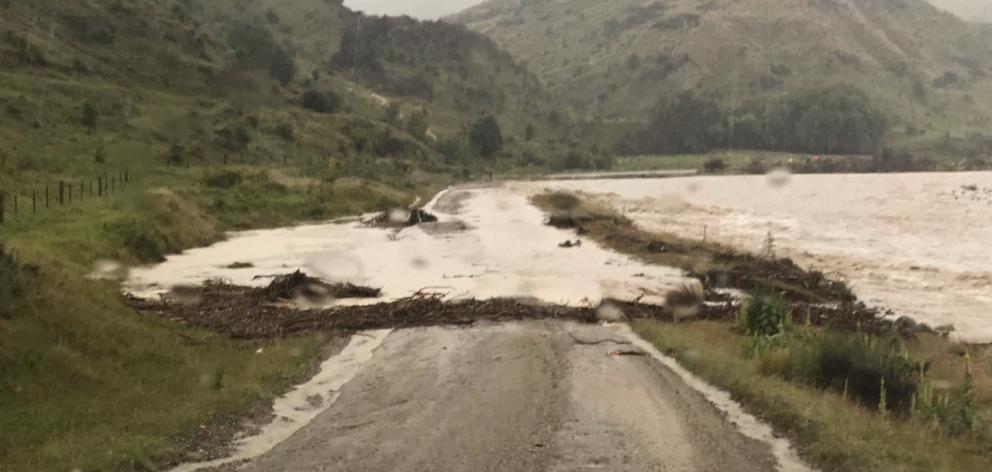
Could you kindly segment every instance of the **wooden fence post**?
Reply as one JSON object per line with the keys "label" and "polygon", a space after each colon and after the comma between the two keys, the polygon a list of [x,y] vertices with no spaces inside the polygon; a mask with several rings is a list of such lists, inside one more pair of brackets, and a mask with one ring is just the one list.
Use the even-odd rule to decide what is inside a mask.
{"label": "wooden fence post", "polygon": [[45,193],[45,207],[46,209],[50,208],[50,192],[49,187],[46,182]]}
{"label": "wooden fence post", "polygon": [[5,194],[4,192],[0,192],[0,225],[4,224],[5,216]]}
{"label": "wooden fence post", "polygon": [[71,182],[67,184],[68,202],[70,204],[72,203],[73,195],[73,187]]}
{"label": "wooden fence post", "polygon": [[14,194],[13,203],[13,214],[15,218],[17,217],[18,213],[18,197],[17,193]]}
{"label": "wooden fence post", "polygon": [[36,190],[32,190],[32,212],[33,214],[37,213],[37,192]]}
{"label": "wooden fence post", "polygon": [[115,193],[116,191],[116,176],[112,177],[111,178],[111,193]]}
{"label": "wooden fence post", "polygon": [[102,198],[103,194],[103,182],[102,177],[98,177],[98,182],[97,180],[98,186],[98,191],[97,196]]}
{"label": "wooden fence post", "polygon": [[80,184],[80,193],[79,198],[81,202],[84,198],[85,181],[81,181]]}
{"label": "wooden fence post", "polygon": [[59,198],[58,196],[60,206],[64,206],[65,202],[64,198],[65,196],[65,186],[64,181],[60,181],[59,184]]}

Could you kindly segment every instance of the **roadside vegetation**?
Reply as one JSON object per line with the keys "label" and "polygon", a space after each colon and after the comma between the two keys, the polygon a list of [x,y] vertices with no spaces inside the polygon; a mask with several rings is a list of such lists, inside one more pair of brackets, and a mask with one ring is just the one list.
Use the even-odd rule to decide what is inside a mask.
{"label": "roadside vegetation", "polygon": [[[693,315],[654,311],[640,305],[623,306],[636,332],[712,384],[727,391],[751,411],[790,437],[805,459],[823,470],[851,471],[862,470],[985,470],[992,457],[987,445],[992,435],[992,365],[987,347],[958,345],[920,325],[879,319],[879,313],[858,303],[848,285],[767,255],[749,255],[709,242],[641,231],[628,220],[612,211],[584,203],[573,195],[559,193],[536,196],[534,202],[548,213],[550,225],[574,229],[605,247],[656,264],[679,267],[703,282],[706,304],[697,306]],[[726,287],[750,294],[746,301],[736,302],[720,293]],[[665,296],[673,302],[684,304],[683,290]],[[834,305],[838,308],[823,312],[825,305]]]}
{"label": "roadside vegetation", "polygon": [[226,230],[274,226],[409,205],[415,194],[356,179],[340,179],[321,188],[318,180],[291,179],[279,170],[233,166],[219,171],[142,169],[142,178],[120,194],[9,221],[0,230],[4,242],[0,260],[0,364],[5,367],[0,383],[0,409],[5,431],[0,437],[0,459],[9,470],[154,470],[184,454],[183,444],[200,434],[203,425],[234,421],[245,412],[264,407],[270,399],[300,380],[327,342],[315,336],[291,337],[275,341],[237,342],[217,334],[138,314],[122,302],[120,292],[126,266],[159,261],[168,254],[220,240]]}

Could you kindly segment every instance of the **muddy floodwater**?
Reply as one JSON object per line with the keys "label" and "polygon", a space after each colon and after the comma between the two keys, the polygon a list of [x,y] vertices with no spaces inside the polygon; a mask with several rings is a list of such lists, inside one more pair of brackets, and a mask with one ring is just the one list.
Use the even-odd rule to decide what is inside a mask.
{"label": "muddy floodwater", "polygon": [[468,298],[523,297],[550,303],[584,306],[598,304],[604,298],[658,300],[669,290],[687,282],[678,269],[647,265],[590,244],[566,249],[558,246],[575,235],[544,225],[545,215],[529,203],[526,193],[512,189],[497,187],[478,189],[456,189],[444,193],[425,207],[440,218],[440,223],[398,230],[371,227],[362,221],[320,224],[231,234],[230,240],[170,257],[164,264],[132,270],[127,289],[139,296],[153,296],[177,287],[219,278],[240,285],[267,285],[272,276],[300,270],[329,281],[349,282],[382,289],[383,297],[372,302],[394,300],[420,293],[442,294],[450,299]]}
{"label": "muddy floodwater", "polygon": [[776,172],[767,176],[739,176],[641,180],[607,180],[519,184],[522,191],[534,191],[534,187],[583,192],[630,217],[645,230],[670,232],[684,237],[717,241],[760,253],[770,247],[776,255],[791,257],[804,266],[812,266],[850,280],[861,299],[935,326],[954,325],[953,337],[971,343],[992,343],[992,173],[854,175],[791,175]]}

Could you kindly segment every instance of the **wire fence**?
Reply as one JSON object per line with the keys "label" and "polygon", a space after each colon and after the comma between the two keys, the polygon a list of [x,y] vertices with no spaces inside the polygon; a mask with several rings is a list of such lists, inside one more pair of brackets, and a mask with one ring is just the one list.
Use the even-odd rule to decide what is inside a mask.
{"label": "wire fence", "polygon": [[68,206],[90,200],[108,197],[119,192],[133,181],[133,175],[127,170],[122,170],[115,174],[99,176],[94,180],[61,180],[56,183],[45,185],[43,189],[23,190],[11,193],[0,190],[0,226],[17,219],[45,211]]}

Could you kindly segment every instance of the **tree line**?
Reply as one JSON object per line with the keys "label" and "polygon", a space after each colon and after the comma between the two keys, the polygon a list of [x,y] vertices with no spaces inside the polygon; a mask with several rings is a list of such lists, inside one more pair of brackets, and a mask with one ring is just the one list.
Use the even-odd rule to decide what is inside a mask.
{"label": "tree line", "polygon": [[625,154],[640,153],[662,154],[701,153],[725,147],[825,154],[872,154],[880,149],[890,125],[884,114],[875,107],[864,92],[852,85],[835,85],[794,92],[781,98],[751,101],[733,111],[724,107],[719,97],[687,91],[662,99],[652,108],[647,125],[617,145],[618,151]]}

